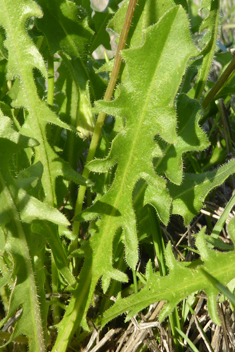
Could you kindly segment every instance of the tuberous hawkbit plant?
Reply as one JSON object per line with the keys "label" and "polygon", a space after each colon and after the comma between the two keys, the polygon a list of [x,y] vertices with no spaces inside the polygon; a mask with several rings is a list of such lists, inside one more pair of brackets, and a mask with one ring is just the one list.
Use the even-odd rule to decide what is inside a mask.
{"label": "tuberous hawkbit plant", "polygon": [[[207,297],[209,314],[214,322],[221,325],[217,310],[217,297],[220,288],[227,285],[235,276],[233,246],[229,252],[217,251],[209,246],[206,226],[196,235],[196,249],[198,260],[183,264],[173,255],[170,240],[165,250],[161,227],[166,228],[174,215],[181,215],[186,227],[200,211],[210,192],[225,182],[235,172],[235,160],[226,160],[226,153],[220,152],[208,128],[221,94],[227,95],[233,79],[234,60],[228,51],[222,60],[224,71],[215,85],[208,81],[215,53],[218,35],[220,0],[212,0],[201,4],[202,16],[196,11],[199,7],[191,1],[155,0],[110,0],[101,13],[90,0],[0,0],[0,237],[1,349],[6,352],[18,343],[20,350],[65,352],[79,349],[94,325],[100,328],[125,312],[131,318],[156,301],[167,301],[159,316],[160,323],[169,316],[176,350],[180,350],[173,316],[177,320],[177,305],[191,294],[203,290]],[[101,45],[110,50],[108,29],[117,35],[118,48],[115,58],[106,61],[94,58],[93,52]],[[159,272],[155,269],[150,253],[144,274],[138,272],[142,243],[151,248],[159,263]],[[127,268],[131,269],[134,285],[129,284],[129,291],[123,288],[123,283],[128,284]],[[231,241],[235,241],[234,221],[230,220],[229,231]],[[214,239],[218,239],[221,228],[220,222],[212,233]],[[232,197],[229,210],[235,204]],[[115,296],[115,304],[109,299]]]}

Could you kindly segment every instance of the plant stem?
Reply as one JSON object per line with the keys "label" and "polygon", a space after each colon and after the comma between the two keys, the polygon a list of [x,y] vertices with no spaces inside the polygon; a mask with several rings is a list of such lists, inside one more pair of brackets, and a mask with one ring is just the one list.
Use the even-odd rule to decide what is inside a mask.
{"label": "plant stem", "polygon": [[[53,106],[54,100],[54,59],[52,55],[50,53],[48,48],[48,83],[47,100],[47,104],[51,106]],[[47,136],[49,140],[51,136],[51,124],[48,124],[47,129]]]}
{"label": "plant stem", "polygon": [[[52,56],[48,48],[48,84],[47,101],[48,105],[53,106],[54,100],[54,57]],[[52,292],[56,294],[59,290],[59,276],[58,272],[53,255],[51,255],[51,263],[52,281],[51,286],[52,284]],[[54,324],[58,323],[60,319],[61,311],[60,307],[56,303],[52,305],[53,318]],[[48,124],[47,129],[47,134],[49,140],[51,136],[51,126],[52,125]],[[55,199],[54,197],[54,201],[55,203]]]}
{"label": "plant stem", "polygon": [[198,73],[197,81],[195,87],[194,86],[195,92],[194,99],[200,100],[202,95],[209,75],[211,68],[212,63],[214,59],[214,54],[216,47],[220,17],[220,0],[211,1],[210,12],[210,24],[208,25],[208,29],[210,32],[210,38],[204,49],[202,65]]}
{"label": "plant stem", "polygon": [[[112,97],[113,93],[117,80],[120,69],[121,63],[121,58],[120,51],[124,49],[129,31],[131,23],[137,0],[130,0],[119,41],[116,55],[113,68],[109,82],[106,90],[105,95],[103,101],[110,101]],[[86,162],[86,166],[94,157],[99,141],[103,124],[107,113],[100,112],[98,116],[96,124],[90,146]],[[75,211],[75,215],[79,214],[82,210],[83,202],[86,190],[86,186],[80,186],[76,203]],[[77,236],[79,233],[79,228],[80,224],[78,221],[74,221],[73,232]],[[89,171],[85,165],[83,172],[83,176],[87,179],[89,175]]]}
{"label": "plant stem", "polygon": [[49,53],[48,54],[48,84],[47,101],[48,105],[49,105],[53,106],[54,96],[54,60],[53,56]]}
{"label": "plant stem", "polygon": [[138,291],[138,287],[136,274],[136,270],[133,270],[132,268],[132,272],[134,287],[134,293],[136,294]]}
{"label": "plant stem", "polygon": [[206,108],[214,98],[219,91],[223,86],[235,68],[235,55],[232,60],[221,76],[209,92],[203,101],[202,104],[203,109],[207,109]]}
{"label": "plant stem", "polygon": [[223,122],[224,138],[226,143],[226,147],[227,153],[228,154],[233,152],[232,142],[231,133],[230,134],[231,129],[229,129],[229,115],[226,109],[224,102],[222,98],[221,98],[219,99],[218,100],[218,106],[221,116],[222,124]]}
{"label": "plant stem", "polygon": [[[52,289],[52,293],[56,293],[55,294],[59,292],[59,277],[58,272],[53,255],[51,253],[51,261],[52,283],[51,281]],[[61,312],[61,310],[57,303],[56,301],[51,307],[52,311],[53,319],[54,324],[58,324],[60,320]],[[58,297],[54,300],[57,301],[58,301]]]}
{"label": "plant stem", "polygon": [[[68,345],[75,331],[78,327],[81,321],[84,314],[84,311],[86,307],[86,300],[89,294],[91,288],[92,274],[91,263],[86,267],[87,271],[83,271],[82,275],[86,276],[86,280],[83,278],[80,279],[85,282],[83,286],[78,285],[78,286],[73,293],[70,303],[61,322],[59,326],[59,332],[53,348],[51,352],[66,352],[68,348]],[[80,299],[75,298],[79,295]]]}
{"label": "plant stem", "polygon": [[[95,288],[95,286],[99,278],[94,277],[92,274],[92,258],[88,256],[88,261],[85,261],[80,276],[80,282],[73,293],[70,303],[60,324],[59,332],[53,349],[54,352],[64,352],[67,350],[69,342],[78,326],[81,322],[85,314]],[[105,102],[111,99],[116,83],[121,64],[120,50],[124,49],[133,14],[137,1],[138,0],[130,0],[123,26],[118,47],[113,69],[107,89],[104,98]],[[99,140],[106,113],[101,112],[98,117],[89,150],[86,163],[93,159]],[[87,187],[80,186],[75,209],[75,215],[81,212],[85,193]],[[79,222],[74,222],[73,232],[77,235],[79,234]],[[89,171],[85,165],[83,173],[84,178],[88,178],[89,174]]]}

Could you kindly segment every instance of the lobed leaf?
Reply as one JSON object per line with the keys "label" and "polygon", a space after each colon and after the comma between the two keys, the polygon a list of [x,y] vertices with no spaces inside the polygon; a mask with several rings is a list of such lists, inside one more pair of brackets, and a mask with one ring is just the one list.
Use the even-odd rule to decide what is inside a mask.
{"label": "lobed leaf", "polygon": [[[19,90],[17,98],[14,102],[14,107],[24,107],[28,112],[27,120],[22,130],[23,134],[36,138],[39,144],[35,151],[35,162],[40,161],[42,162],[44,169],[42,177],[42,183],[48,204],[52,205],[56,204],[56,199],[54,187],[55,179],[58,175],[54,173],[55,169],[53,166],[54,162],[58,157],[49,144],[46,137],[46,124],[52,123],[63,128],[70,128],[68,125],[59,120],[57,116],[50,110],[45,103],[39,99],[33,75],[33,71],[36,67],[44,76],[47,76],[45,65],[42,57],[30,38],[26,31],[25,25],[27,20],[31,17],[42,17],[42,12],[37,4],[33,1],[29,0],[25,1],[21,0],[16,2],[12,0],[4,1],[0,0],[0,22],[6,32],[6,38],[5,45],[8,50],[8,69],[7,78],[11,80],[19,76]],[[86,181],[79,175],[79,182],[85,185]],[[7,12],[11,16],[5,16]],[[59,160],[63,163],[62,159]]]}
{"label": "lobed leaf", "polygon": [[186,227],[190,222],[198,213],[203,206],[203,202],[210,191],[216,187],[222,184],[229,176],[235,172],[235,160],[231,160],[226,164],[215,170],[199,174],[184,174],[184,178],[183,183],[179,186],[169,183],[168,186],[170,194],[173,200],[172,205],[172,214],[180,214],[184,219]]}
{"label": "lobed leaf", "polygon": [[[92,206],[84,211],[81,215],[74,218],[76,220],[90,220],[102,216],[97,225],[97,230],[90,239],[85,248],[85,262],[80,274],[78,287],[74,292],[69,306],[59,326],[59,334],[53,350],[66,351],[67,342],[62,340],[64,334],[70,338],[84,315],[89,306],[96,284],[100,277],[105,274],[106,279],[111,278],[124,281],[125,275],[112,267],[112,251],[113,239],[118,228],[122,227],[127,264],[134,269],[138,259],[138,246],[135,214],[133,209],[132,198],[134,186],[139,179],[146,179],[151,193],[147,201],[154,206],[161,220],[166,224],[169,220],[170,202],[165,180],[154,173],[152,159],[162,156],[162,151],[154,139],[157,134],[168,143],[177,142],[176,128],[177,122],[174,101],[189,58],[197,53],[190,34],[188,18],[181,6],[175,6],[162,17],[157,24],[150,27],[146,30],[145,42],[141,47],[126,50],[122,52],[122,56],[126,63],[127,71],[126,82],[119,86],[119,95],[114,101],[108,102],[101,101],[96,104],[99,109],[109,114],[125,118],[125,126],[113,141],[110,152],[105,160],[94,159],[88,166],[91,171],[102,172],[107,172],[111,166],[117,165],[114,181],[105,195]],[[144,62],[140,69],[139,62]],[[83,304],[86,296],[86,304]]]}
{"label": "lobed leaf", "polygon": [[[38,233],[41,233],[50,244],[53,252],[56,257],[58,268],[69,283],[74,284],[75,280],[68,268],[68,260],[61,246],[61,242],[56,238],[56,227],[48,234],[45,230],[46,220],[57,225],[68,226],[70,222],[58,210],[46,204],[31,196],[22,188],[18,188],[17,184],[9,173],[9,161],[12,157],[12,154],[23,148],[37,146],[38,142],[34,139],[24,136],[12,129],[10,118],[1,116],[0,143],[0,156],[3,161],[0,166],[0,226],[4,229],[7,234],[6,244],[4,250],[8,252],[12,255],[14,262],[14,274],[17,279],[15,287],[12,290],[7,315],[0,324],[4,324],[19,308],[24,308],[19,321],[16,325],[9,341],[23,334],[28,337],[30,351],[45,351],[46,324],[47,310],[45,302],[44,282],[43,265],[44,267],[43,253],[45,246],[43,239]],[[43,230],[41,232],[35,230],[35,224],[33,228],[35,232],[31,232],[30,224],[34,223],[37,220]],[[40,303],[38,297],[40,291]],[[20,323],[22,318],[24,324]],[[27,301],[24,297],[28,297]]]}
{"label": "lobed leaf", "polygon": [[203,150],[209,146],[209,143],[203,130],[198,125],[201,114],[201,107],[198,102],[189,98],[186,95],[182,94],[177,98],[177,113],[178,117],[177,142],[174,144],[167,144],[159,138],[157,139],[159,144],[160,145],[164,155],[162,158],[156,158],[154,162],[156,172],[159,174],[165,174],[170,181],[178,185],[182,184],[183,174],[183,162],[182,158],[183,154],[189,151],[196,151]]}
{"label": "lobed leaf", "polygon": [[[39,304],[37,286],[31,256],[34,246],[28,246],[29,237],[32,236],[29,225],[23,224],[24,215],[20,216],[20,211],[26,206],[30,209],[30,201],[38,200],[29,197],[23,189],[18,189],[9,172],[9,167],[8,163],[13,153],[22,148],[37,145],[37,141],[22,135],[12,129],[10,119],[5,117],[1,116],[1,126],[6,127],[0,131],[0,152],[4,161],[0,166],[0,225],[7,233],[7,238],[5,248],[12,256],[14,260],[14,273],[17,277],[16,285],[12,290],[10,299],[9,308],[6,318],[1,321],[2,326],[11,316],[15,314],[17,309],[24,308],[20,318],[24,320],[24,324],[16,324],[16,325],[9,342],[14,338],[22,334],[28,337],[30,351],[39,351],[41,352],[45,350],[43,322]],[[38,208],[36,214],[41,213]],[[27,302],[24,297],[28,297]],[[35,243],[36,248],[38,243]]]}
{"label": "lobed leaf", "polygon": [[[88,167],[91,171],[104,172],[117,163],[117,169],[114,181],[107,193],[91,207],[83,212],[80,218],[88,221],[103,212],[102,221],[102,232],[105,237],[105,230],[114,234],[119,227],[123,228],[124,233],[127,263],[134,268],[137,259],[136,232],[135,218],[132,203],[132,192],[137,181],[142,178],[147,181],[152,196],[148,198],[148,202],[154,206],[161,220],[166,224],[169,218],[170,201],[164,180],[154,173],[152,161],[153,157],[162,157],[162,152],[154,138],[157,134],[167,142],[177,141],[176,126],[177,121],[174,105],[174,99],[188,60],[196,51],[191,39],[188,27],[187,17],[182,7],[174,7],[155,25],[146,30],[146,40],[141,48],[125,50],[122,55],[126,62],[129,78],[128,82],[119,88],[120,94],[114,101],[106,103],[101,101],[95,105],[109,114],[125,117],[126,125],[114,140],[108,157],[103,160],[95,160],[89,163]],[[172,60],[171,52],[173,48],[174,34],[176,32],[175,25],[180,32],[181,43],[178,39],[178,52]],[[173,79],[169,86],[167,78],[170,66]],[[137,75],[139,61],[144,59],[145,63]],[[167,27],[169,31],[161,36],[162,30]],[[168,67],[164,66],[167,59]],[[131,242],[134,247],[129,249]],[[149,56],[145,57],[148,51]]]}
{"label": "lobed leaf", "polygon": [[234,278],[235,272],[233,263],[235,254],[234,251],[227,253],[223,253],[209,249],[206,244],[205,237],[205,228],[203,228],[197,236],[196,244],[199,250],[203,264],[195,268],[186,267],[176,260],[173,254],[169,242],[166,251],[166,263],[169,269],[169,274],[164,277],[160,277],[152,273],[149,277],[146,286],[139,292],[123,299],[118,298],[116,302],[101,318],[102,326],[119,315],[128,312],[127,319],[129,319],[137,313],[149,305],[161,300],[166,300],[166,304],[160,313],[159,318],[160,322],[164,320],[172,311],[176,305],[190,294],[199,290],[205,291],[208,298],[208,308],[211,318],[216,324],[220,325],[220,320],[217,311],[217,300],[218,290],[204,274],[203,270],[209,273],[224,285]]}

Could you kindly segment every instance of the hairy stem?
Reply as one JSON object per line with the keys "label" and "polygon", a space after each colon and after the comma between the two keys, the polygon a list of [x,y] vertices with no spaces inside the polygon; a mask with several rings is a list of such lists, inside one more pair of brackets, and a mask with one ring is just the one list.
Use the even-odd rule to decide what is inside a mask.
{"label": "hairy stem", "polygon": [[[119,41],[116,55],[113,68],[108,86],[104,97],[104,101],[108,101],[111,100],[116,83],[120,69],[121,63],[121,58],[120,51],[124,49],[129,31],[131,23],[137,0],[130,0]],[[99,113],[94,131],[90,146],[86,162],[86,164],[93,159],[97,148],[100,137],[101,131],[106,115],[106,113]],[[80,186],[76,203],[75,211],[75,215],[79,214],[82,210],[83,202],[86,190],[86,186]],[[75,235],[79,235],[79,229],[80,223],[75,220],[73,228],[73,232]],[[89,171],[85,165],[83,172],[83,176],[87,179],[89,175]]]}

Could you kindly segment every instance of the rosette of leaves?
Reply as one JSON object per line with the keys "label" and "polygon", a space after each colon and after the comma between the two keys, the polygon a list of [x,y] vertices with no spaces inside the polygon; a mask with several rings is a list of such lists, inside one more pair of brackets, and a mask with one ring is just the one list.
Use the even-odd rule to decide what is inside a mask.
{"label": "rosette of leaves", "polygon": [[[59,335],[54,349],[66,350],[66,344],[62,341],[65,331],[70,337],[83,317],[89,306],[96,285],[100,277],[103,276],[102,284],[105,292],[111,279],[126,281],[126,275],[113,267],[113,238],[118,229],[122,228],[126,262],[134,270],[138,260],[138,244],[136,222],[132,201],[133,192],[135,185],[139,179],[144,179],[148,184],[144,202],[152,205],[163,223],[168,224],[170,214],[171,200],[166,183],[161,173],[155,173],[153,165],[153,158],[167,158],[171,160],[165,162],[166,168],[169,173],[168,177],[174,181],[177,173],[177,184],[182,181],[182,154],[190,150],[204,149],[208,145],[207,138],[198,125],[200,105],[185,96],[179,99],[179,104],[186,113],[187,118],[182,123],[182,127],[177,135],[177,115],[175,105],[176,96],[189,59],[198,53],[190,35],[188,18],[182,6],[174,6],[154,25],[149,27],[143,35],[145,40],[142,46],[122,51],[122,57],[126,64],[126,71],[124,83],[119,85],[115,100],[108,102],[99,101],[95,104],[97,108],[117,118],[123,118],[125,122],[123,128],[113,141],[108,157],[102,160],[96,159],[88,164],[88,168],[94,172],[108,172],[113,166],[117,165],[113,182],[107,192],[89,208],[84,211],[76,220],[90,220],[100,217],[96,225],[96,231],[83,247],[85,261],[79,277],[80,281],[77,289],[73,293],[73,297],[63,319],[59,325]],[[185,128],[186,134],[190,131],[193,137],[191,141],[185,137]],[[159,142],[158,137],[169,147],[165,147]],[[173,161],[174,167],[167,166]],[[88,298],[84,306],[84,297]],[[164,168],[163,174],[167,172]]]}
{"label": "rosette of leaves", "polygon": [[[12,128],[10,119],[1,114],[0,117],[1,126],[0,131],[0,154],[1,158],[0,173],[0,210],[1,242],[5,247],[0,249],[4,261],[1,261],[1,272],[4,273],[4,266],[9,268],[14,285],[11,285],[11,291],[6,304],[7,312],[6,316],[0,323],[2,327],[7,321],[11,317],[18,311],[22,309],[22,312],[14,327],[13,332],[9,338],[8,343],[20,335],[27,336],[29,344],[29,351],[45,351],[47,311],[47,306],[45,300],[44,280],[45,282],[44,271],[45,238],[33,232],[30,226],[35,222],[43,223],[48,222],[63,226],[69,226],[69,221],[58,210],[40,201],[29,194],[30,190],[35,187],[41,176],[40,167],[38,173],[33,175],[32,170],[28,169],[28,177],[15,180],[10,173],[10,163],[14,155],[24,148],[38,147],[38,142],[34,139],[30,138],[19,133]],[[66,267],[67,263],[65,254],[60,257],[62,266]],[[67,267],[65,269],[65,276],[70,277],[71,282],[73,278]],[[12,266],[9,259],[5,260],[9,254],[12,261]]]}

